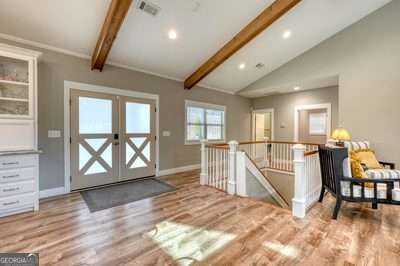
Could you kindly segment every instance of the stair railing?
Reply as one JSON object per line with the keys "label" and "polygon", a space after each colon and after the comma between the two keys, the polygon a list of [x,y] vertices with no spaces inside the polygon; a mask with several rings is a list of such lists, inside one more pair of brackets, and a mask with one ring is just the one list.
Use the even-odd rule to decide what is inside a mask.
{"label": "stair railing", "polygon": [[275,171],[294,174],[294,197],[292,200],[292,209],[293,215],[300,218],[304,217],[308,208],[317,201],[321,184],[318,149],[318,144],[280,141],[256,141],[242,142],[232,141],[228,143],[220,144],[208,144],[204,139],[201,143],[201,168],[200,181],[202,185],[207,185],[228,193],[232,195],[236,194],[242,195],[245,184],[245,177],[243,174],[245,167],[244,159],[246,154],[257,166],[262,171]]}

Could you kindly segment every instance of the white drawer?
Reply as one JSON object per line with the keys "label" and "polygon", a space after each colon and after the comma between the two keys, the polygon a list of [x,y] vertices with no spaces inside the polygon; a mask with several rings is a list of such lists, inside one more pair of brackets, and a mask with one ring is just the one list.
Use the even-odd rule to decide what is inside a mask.
{"label": "white drawer", "polygon": [[0,198],[3,197],[11,196],[24,193],[32,192],[36,189],[34,189],[35,184],[33,181],[30,181],[26,182],[12,183],[0,184]]}
{"label": "white drawer", "polygon": [[37,155],[16,155],[12,156],[0,156],[0,170],[3,169],[8,169],[24,167],[29,167],[36,166],[37,164]]}
{"label": "white drawer", "polygon": [[31,167],[27,168],[15,169],[1,170],[0,173],[0,186],[2,183],[17,182],[25,180],[32,180],[36,179],[37,172],[37,168]]}
{"label": "white drawer", "polygon": [[[34,200],[35,198],[34,193],[28,193],[30,194],[25,194],[17,196],[4,198],[0,198],[0,212],[5,212],[6,211],[12,209],[17,209],[23,207],[30,206],[34,207]],[[0,214],[1,217],[1,213]]]}

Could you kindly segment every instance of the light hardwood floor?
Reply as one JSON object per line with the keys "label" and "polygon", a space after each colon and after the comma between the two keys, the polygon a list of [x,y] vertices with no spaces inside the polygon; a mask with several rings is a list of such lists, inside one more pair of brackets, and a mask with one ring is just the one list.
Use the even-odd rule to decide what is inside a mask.
{"label": "light hardwood floor", "polygon": [[0,219],[0,252],[39,252],[41,265],[197,265],[379,265],[400,265],[400,207],[388,206],[380,206],[378,211],[372,209],[367,205],[345,203],[337,221],[330,220],[333,198],[328,196],[323,204],[317,204],[308,214],[307,219],[293,219],[290,212],[259,201],[230,196],[211,188],[199,186],[199,173],[195,171],[162,178],[179,189],[175,192],[102,211],[90,213],[80,195],[76,193],[60,198],[42,202],[38,214],[28,213]]}

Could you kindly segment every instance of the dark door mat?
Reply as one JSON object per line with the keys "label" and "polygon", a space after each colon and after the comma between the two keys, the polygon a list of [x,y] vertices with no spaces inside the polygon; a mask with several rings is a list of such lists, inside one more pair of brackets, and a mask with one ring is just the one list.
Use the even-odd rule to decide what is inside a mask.
{"label": "dark door mat", "polygon": [[132,202],[151,197],[164,193],[174,191],[176,190],[176,188],[156,178],[145,178],[147,179],[136,180],[131,182],[113,185],[84,191],[80,192],[83,198],[91,212],[94,212],[126,204]]}

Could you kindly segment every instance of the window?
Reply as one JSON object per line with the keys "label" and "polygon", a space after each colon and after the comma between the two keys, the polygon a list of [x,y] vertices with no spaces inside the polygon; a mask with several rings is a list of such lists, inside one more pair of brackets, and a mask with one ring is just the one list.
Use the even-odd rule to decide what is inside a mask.
{"label": "window", "polygon": [[198,144],[201,139],[206,139],[211,142],[225,142],[225,106],[220,106],[190,101],[186,101],[185,108],[185,112],[186,116],[185,121],[185,144]]}
{"label": "window", "polygon": [[309,134],[312,135],[326,135],[327,125],[327,117],[326,113],[310,113],[309,116]]}

